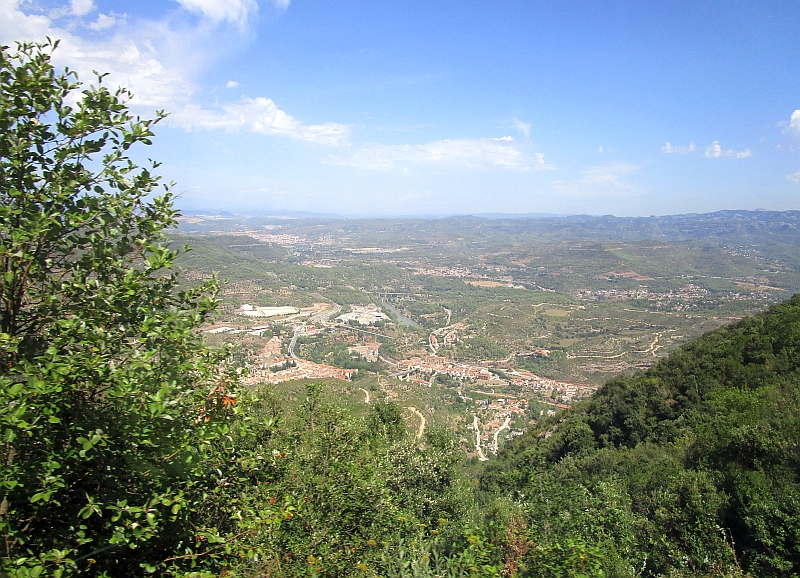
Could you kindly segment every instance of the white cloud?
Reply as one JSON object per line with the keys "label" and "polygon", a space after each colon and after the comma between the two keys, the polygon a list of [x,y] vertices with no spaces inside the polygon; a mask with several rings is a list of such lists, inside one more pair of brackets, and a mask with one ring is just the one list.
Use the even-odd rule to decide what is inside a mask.
{"label": "white cloud", "polygon": [[746,158],[752,156],[751,150],[747,149],[745,151],[723,150],[719,142],[720,141],[714,141],[710,147],[706,151],[704,155],[707,158],[737,158],[735,159]]}
{"label": "white cloud", "polygon": [[525,139],[529,139],[530,133],[531,123],[525,123],[518,119],[514,119],[514,126],[523,134]]}
{"label": "white cloud", "polygon": [[445,164],[473,168],[495,168],[533,170],[555,169],[553,165],[546,164],[542,153],[529,154],[512,143],[514,138],[508,136],[499,138],[465,139],[449,139],[417,145],[388,145],[377,143],[366,143],[349,158],[344,159],[330,155],[325,162],[331,164],[349,166],[365,169],[388,171],[401,167],[406,168],[408,164]]}
{"label": "white cloud", "polygon": [[97,20],[94,22],[89,24],[88,27],[94,30],[103,30],[111,27],[117,23],[117,17],[111,16],[104,14],[99,14]]}
{"label": "white cloud", "polygon": [[291,0],[274,0],[275,5],[279,10],[286,11],[288,8],[290,4]]}
{"label": "white cloud", "polygon": [[264,134],[279,135],[309,142],[339,146],[346,143],[350,135],[350,127],[336,123],[328,123],[316,125],[306,125],[278,108],[272,100],[264,97],[252,98],[244,97],[238,101],[224,105],[215,110],[203,109],[199,104],[189,104],[168,118],[169,124],[189,130],[196,129],[220,129],[233,132],[244,130]]}
{"label": "white cloud", "polygon": [[800,171],[797,172],[786,176],[787,180],[791,181],[791,182],[800,184]]}
{"label": "white cloud", "polygon": [[239,86],[239,83],[235,81],[231,80],[229,80],[226,85],[226,88],[234,88]]}
{"label": "white cloud", "polygon": [[789,129],[794,131],[800,134],[800,109],[793,112],[790,118]]}
{"label": "white cloud", "polygon": [[[190,77],[207,57],[195,47],[199,40],[184,30],[181,34],[170,30],[167,24],[148,22],[143,26],[130,27],[102,40],[86,40],[55,24],[48,16],[37,14],[25,14],[20,8],[21,0],[0,0],[0,44],[13,44],[15,40],[44,41],[47,36],[61,41],[53,56],[53,63],[58,67],[66,66],[76,71],[83,82],[91,83],[94,78],[93,70],[111,73],[105,82],[111,86],[124,86],[134,93],[133,105],[146,107],[150,112],[154,108],[172,108],[178,103],[186,103],[196,89]],[[98,18],[97,24],[105,24],[104,20]]]}
{"label": "white cloud", "polygon": [[[25,0],[0,0],[0,44],[12,44],[16,40],[44,41],[47,36],[60,39],[59,48],[54,52],[53,61],[57,67],[67,66],[78,73],[81,80],[90,84],[94,80],[93,70],[109,72],[104,84],[129,88],[134,96],[130,104],[139,112],[152,115],[153,108],[162,108],[173,113],[169,118],[170,124],[188,129],[222,129],[231,131],[246,130],[264,134],[280,135],[309,142],[336,145],[345,144],[351,132],[348,126],[336,123],[310,125],[304,124],[278,108],[267,98],[245,99],[209,110],[196,103],[193,97],[198,91],[194,79],[216,54],[218,34],[208,26],[174,29],[169,21],[158,22],[139,20],[104,39],[86,39],[54,24],[53,18],[60,18],[66,13],[56,11],[55,15],[27,14],[19,8]],[[180,0],[185,7],[200,11],[210,19],[226,19],[238,23],[256,11],[256,0]],[[110,28],[116,21],[113,16],[100,15],[89,27],[96,29]],[[78,12],[87,9],[87,3],[76,0],[70,5]],[[227,86],[234,87],[237,83],[230,81]]]}
{"label": "white cloud", "polygon": [[203,17],[215,22],[228,21],[242,27],[247,23],[249,19],[257,13],[258,7],[256,0],[177,0],[184,8],[192,12],[201,14]]}
{"label": "white cloud", "polygon": [[94,8],[94,4],[93,0],[71,0],[70,5],[70,13],[75,16],[84,16],[90,13]]}
{"label": "white cloud", "polygon": [[604,153],[604,148],[603,146],[599,146],[597,152],[601,154]]}
{"label": "white cloud", "polygon": [[662,152],[668,154],[686,154],[694,152],[696,148],[693,142],[692,142],[686,147],[678,145],[673,145],[669,142],[668,141],[661,149]]}

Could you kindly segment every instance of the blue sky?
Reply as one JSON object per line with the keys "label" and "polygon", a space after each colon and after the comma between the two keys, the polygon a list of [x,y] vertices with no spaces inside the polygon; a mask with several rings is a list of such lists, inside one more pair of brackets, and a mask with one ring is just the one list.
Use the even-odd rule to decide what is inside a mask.
{"label": "blue sky", "polygon": [[428,215],[484,212],[641,215],[715,211],[722,209],[800,209],[800,6],[795,2],[565,2],[257,0],[0,0],[0,40],[62,38],[56,59],[90,80],[93,69],[111,72],[111,80],[132,88],[137,98],[130,104],[144,116],[161,107],[172,114],[158,129],[155,145],[140,154],[161,160],[163,177],[176,182],[182,208],[193,209],[333,212],[348,215]]}

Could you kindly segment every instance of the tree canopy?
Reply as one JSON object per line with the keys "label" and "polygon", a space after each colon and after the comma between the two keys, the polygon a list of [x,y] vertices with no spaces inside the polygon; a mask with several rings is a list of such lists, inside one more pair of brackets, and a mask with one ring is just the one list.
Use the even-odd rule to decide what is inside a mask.
{"label": "tree canopy", "polygon": [[407,575],[412,567],[428,567],[433,539],[462,548],[450,566],[462,574],[482,558],[462,526],[471,508],[453,444],[433,429],[421,443],[409,436],[397,405],[380,406],[363,419],[352,418],[320,398],[320,387],[309,385],[305,405],[290,413],[278,410],[279,402],[259,390],[241,392],[224,351],[209,351],[196,330],[216,305],[215,282],[180,291],[166,232],[178,218],[169,185],[161,185],[156,163],[140,168],[129,158],[130,147],[148,145],[162,113],[144,120],[130,114],[127,90],[109,91],[100,75],[93,86],[84,86],[73,72],[57,72],[50,61],[57,42],[0,47],[0,465],[0,575],[13,577],[78,575],[127,577],[149,573],[178,576],[360,575],[379,566],[391,575]]}
{"label": "tree canopy", "polygon": [[83,86],[72,72],[56,73],[50,60],[57,42],[0,47],[0,389],[1,473],[0,488],[1,574],[19,576],[90,571],[94,564],[113,574],[135,573],[193,545],[197,531],[189,526],[185,512],[205,477],[213,445],[223,437],[222,423],[216,416],[233,402],[219,357],[205,350],[193,331],[215,305],[213,282],[188,291],[178,291],[171,267],[177,253],[168,248],[164,230],[176,224],[169,185],[160,186],[155,163],[143,169],[128,157],[130,147],[149,144],[153,127],[164,115],[145,120],[132,116],[127,105],[130,94],[122,89],[110,92],[99,75],[94,86]]}

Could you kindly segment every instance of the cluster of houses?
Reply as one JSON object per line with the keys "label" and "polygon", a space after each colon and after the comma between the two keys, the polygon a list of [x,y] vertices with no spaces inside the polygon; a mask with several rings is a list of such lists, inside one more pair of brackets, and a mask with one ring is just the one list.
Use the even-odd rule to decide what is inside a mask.
{"label": "cluster of houses", "polygon": [[[562,382],[542,377],[528,371],[508,369],[504,370],[505,377],[501,379],[485,366],[473,363],[460,363],[441,356],[431,355],[423,358],[417,357],[399,361],[397,377],[413,383],[426,384],[430,383],[430,378],[424,379],[417,377],[421,374],[428,376],[442,374],[464,381],[475,381],[482,380],[508,384],[519,388],[525,393],[560,408],[566,408],[575,402],[592,396],[597,389],[593,386]],[[475,403],[487,405],[487,409],[510,413],[519,413],[524,407],[512,404],[516,400],[510,399],[499,399],[491,404],[479,401]],[[463,401],[473,400],[458,391]],[[539,354],[544,354],[547,350],[542,350]],[[496,397],[503,397],[498,393]]]}
{"label": "cluster of houses", "polygon": [[310,379],[326,379],[330,378],[342,380],[349,380],[359,371],[355,369],[345,369],[300,359],[290,360],[285,361],[295,365],[276,371],[269,369],[253,369],[242,380],[243,385],[253,385],[261,383],[270,383],[274,384],[297,380]]}
{"label": "cluster of houses", "polygon": [[289,357],[283,354],[281,337],[273,336],[258,353],[250,371],[242,380],[243,385],[253,385],[261,383],[280,383],[294,380],[309,379],[322,379],[331,378],[343,380],[349,380],[357,373],[358,369],[345,369],[332,366]]}
{"label": "cluster of houses", "polygon": [[416,357],[404,360],[398,362],[398,369],[402,372],[407,372],[407,379],[411,373],[416,372],[431,374],[434,373],[443,374],[460,379],[491,379],[493,375],[488,368],[480,365],[469,363],[459,363],[444,357],[432,355],[424,358]]}
{"label": "cluster of houses", "polygon": [[358,355],[366,361],[371,362],[377,362],[379,354],[380,343],[376,342],[369,342],[362,345],[356,345],[347,347],[349,353]]}
{"label": "cluster of houses", "polygon": [[450,326],[434,330],[430,335],[429,340],[431,348],[435,351],[438,351],[442,344],[447,345],[455,343],[459,340],[458,332],[466,329],[467,325],[460,323],[458,323]]}
{"label": "cluster of houses", "polygon": [[557,398],[562,400],[561,406],[566,407],[570,404],[581,399],[584,399],[592,396],[596,390],[595,386],[585,385],[579,385],[565,382],[561,382],[539,376],[530,372],[521,370],[510,370],[505,373],[509,376],[509,381],[512,385],[520,387],[525,391],[540,395],[545,394],[552,397],[554,391]]}

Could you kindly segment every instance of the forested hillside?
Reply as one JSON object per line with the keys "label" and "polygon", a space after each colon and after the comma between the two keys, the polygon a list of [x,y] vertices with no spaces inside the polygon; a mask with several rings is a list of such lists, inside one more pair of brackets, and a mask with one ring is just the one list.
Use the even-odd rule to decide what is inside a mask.
{"label": "forested hillside", "polygon": [[608,575],[715,575],[740,568],[755,576],[794,576],[800,569],[800,398],[798,394],[800,354],[800,296],[796,296],[764,313],[705,335],[681,348],[646,372],[610,381],[591,399],[524,436],[487,469],[480,482],[484,492],[511,496],[522,503],[532,543],[538,549],[560,551],[568,544],[582,544],[594,549]]}

